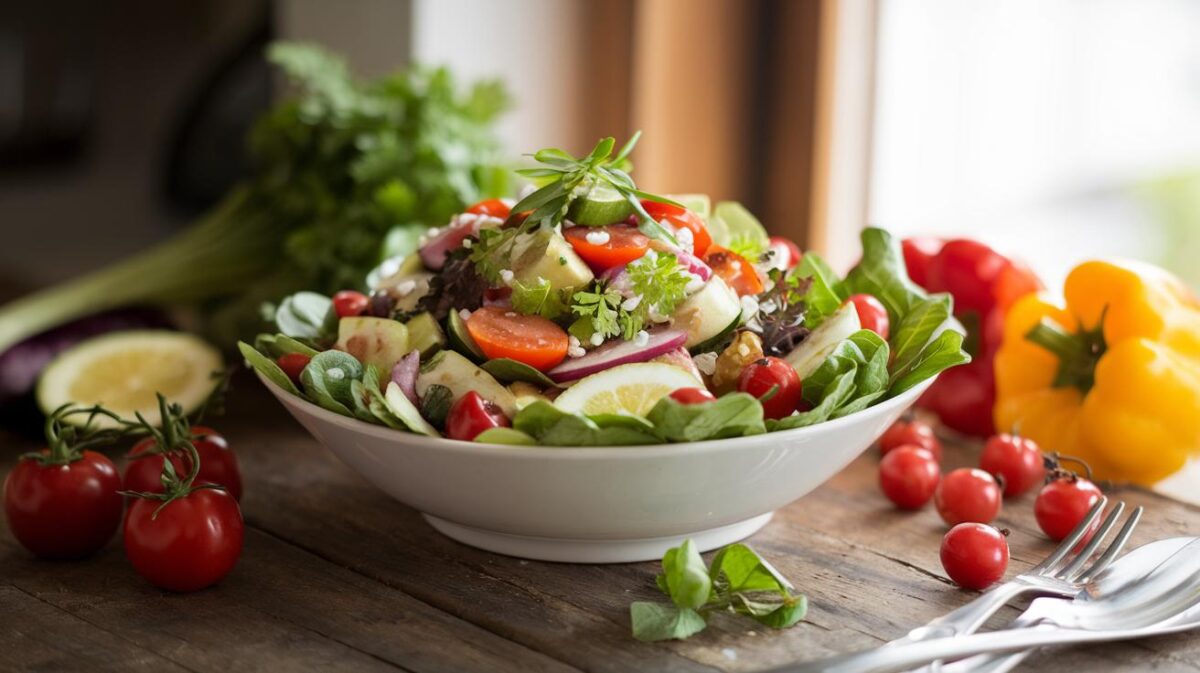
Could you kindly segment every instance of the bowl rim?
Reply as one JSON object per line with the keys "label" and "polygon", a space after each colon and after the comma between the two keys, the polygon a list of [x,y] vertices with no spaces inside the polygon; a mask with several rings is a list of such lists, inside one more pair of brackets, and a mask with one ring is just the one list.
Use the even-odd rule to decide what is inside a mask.
{"label": "bowl rim", "polygon": [[369,423],[327,410],[303,397],[291,394],[283,390],[260,373],[255,371],[257,377],[286,408],[285,399],[291,399],[312,416],[352,431],[363,433],[382,440],[408,439],[407,444],[411,443],[470,456],[506,454],[515,458],[539,459],[552,458],[575,459],[634,456],[647,458],[719,452],[747,444],[768,436],[777,437],[782,441],[812,436],[865,420],[870,411],[885,416],[890,409],[910,406],[939,376],[931,377],[897,396],[848,415],[800,428],[740,437],[699,441],[643,445],[599,446],[535,446],[486,443],[420,435]]}

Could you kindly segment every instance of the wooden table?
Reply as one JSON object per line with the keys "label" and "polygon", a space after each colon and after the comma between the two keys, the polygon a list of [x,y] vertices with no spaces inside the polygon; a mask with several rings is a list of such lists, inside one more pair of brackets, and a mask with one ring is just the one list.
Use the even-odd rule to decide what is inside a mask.
{"label": "wooden table", "polygon": [[[244,512],[248,530],[240,563],[220,586],[191,595],[174,595],[151,588],[126,563],[118,540],[90,561],[49,563],[33,560],[5,531],[0,534],[0,669],[18,671],[340,671],[748,671],[874,646],[973,598],[945,579],[937,555],[944,527],[931,507],[914,514],[894,511],[875,487],[877,458],[873,450],[817,491],[784,509],[750,542],[810,597],[809,618],[792,629],[775,633],[728,616],[716,616],[708,630],[684,642],[641,644],[630,636],[628,606],[632,600],[657,598],[654,563],[599,566],[568,565],[516,560],[467,547],[438,535],[412,510],[379,493],[318,445],[249,379],[240,379],[230,398],[230,415],[218,421],[238,453],[245,481]],[[1035,656],[1022,670],[1129,671],[1200,671],[1200,637],[1181,635]],[[1136,489],[1122,489],[1114,495],[1148,509],[1132,545],[1165,536],[1200,534],[1198,510]],[[1012,530],[1010,574],[1033,565],[1052,548],[1032,523],[1030,495],[1007,504],[999,524]],[[0,434],[4,472],[28,442]],[[951,447],[947,465],[968,464],[970,447]],[[1006,609],[996,622],[1017,615],[1017,609]]]}

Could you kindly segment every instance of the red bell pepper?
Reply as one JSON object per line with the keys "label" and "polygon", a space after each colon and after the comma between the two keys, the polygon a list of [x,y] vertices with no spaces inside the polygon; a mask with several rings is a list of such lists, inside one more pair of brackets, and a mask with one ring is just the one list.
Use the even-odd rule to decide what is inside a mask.
{"label": "red bell pepper", "polygon": [[969,435],[988,436],[994,433],[993,410],[995,399],[993,359],[1000,346],[1004,315],[1017,298],[1040,289],[1042,285],[1030,269],[1020,262],[1007,258],[986,245],[967,239],[957,239],[944,242],[928,238],[911,238],[903,241],[903,250],[909,277],[930,292],[949,292],[954,299],[956,317],[966,326],[968,333],[965,346],[972,356],[972,362],[945,371],[919,401],[918,405],[935,413],[947,427]]}

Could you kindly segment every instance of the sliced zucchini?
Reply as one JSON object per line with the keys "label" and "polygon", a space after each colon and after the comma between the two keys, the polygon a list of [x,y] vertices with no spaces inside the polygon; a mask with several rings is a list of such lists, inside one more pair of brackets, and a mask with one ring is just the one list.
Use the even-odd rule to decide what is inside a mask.
{"label": "sliced zucchini", "polygon": [[483,352],[470,335],[467,329],[465,322],[458,311],[451,310],[448,316],[446,334],[449,347],[476,362],[483,362],[486,358]]}
{"label": "sliced zucchini", "polygon": [[438,431],[422,417],[417,409],[404,394],[395,382],[389,382],[385,395],[385,399],[388,409],[403,422],[409,431],[433,437],[440,437]]}
{"label": "sliced zucchini", "polygon": [[389,318],[365,317],[344,317],[339,322],[336,349],[348,353],[364,364],[372,364],[378,367],[384,372],[390,373],[393,366],[411,351],[408,344],[408,331],[404,324]]}
{"label": "sliced zucchini", "polygon": [[428,389],[433,385],[442,385],[450,390],[454,400],[458,399],[468,392],[473,390],[486,399],[498,405],[508,417],[512,417],[516,411],[516,402],[513,394],[490,374],[474,364],[457,352],[449,350],[442,350],[422,366],[416,382],[416,391],[419,397],[424,398]]}
{"label": "sliced zucchini", "polygon": [[624,221],[633,211],[633,206],[624,195],[603,183],[594,183],[587,193],[574,199],[568,208],[566,219],[579,225],[592,226],[601,226]]}
{"label": "sliced zucchini", "polygon": [[688,337],[685,346],[690,349],[711,340],[728,331],[731,325],[736,326],[735,321],[740,322],[742,309],[737,294],[718,276],[714,275],[701,289],[686,299],[677,309],[673,317],[675,325],[687,329]]}
{"label": "sliced zucchini", "polygon": [[784,358],[797,372],[802,380],[818,368],[830,353],[843,341],[858,331],[861,327],[857,312],[853,305],[847,304],[831,315],[806,337],[794,350],[787,354]]}

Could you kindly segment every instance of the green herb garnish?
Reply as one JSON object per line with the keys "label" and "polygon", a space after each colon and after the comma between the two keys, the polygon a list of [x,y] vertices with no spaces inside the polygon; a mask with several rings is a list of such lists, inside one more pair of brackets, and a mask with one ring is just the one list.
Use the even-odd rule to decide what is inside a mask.
{"label": "green herb garnish", "polygon": [[517,280],[512,283],[512,290],[511,299],[513,310],[519,313],[529,315],[536,315],[553,320],[567,313],[570,309],[561,292],[555,290],[547,279],[539,277],[537,283],[526,285]]}

